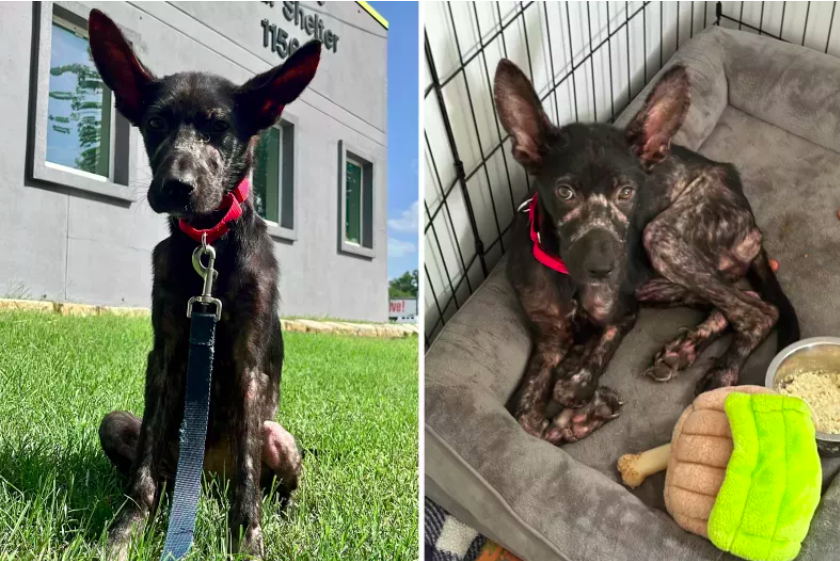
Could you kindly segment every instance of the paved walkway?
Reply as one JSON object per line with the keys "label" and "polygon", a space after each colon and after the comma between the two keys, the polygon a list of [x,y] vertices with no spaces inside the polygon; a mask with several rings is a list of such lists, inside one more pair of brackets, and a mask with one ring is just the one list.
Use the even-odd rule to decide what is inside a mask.
{"label": "paved walkway", "polygon": [[[282,329],[288,332],[329,333],[369,337],[394,338],[407,337],[418,334],[418,326],[413,324],[394,324],[354,323],[350,322],[302,319],[281,319]],[[133,317],[148,317],[151,311],[147,308],[113,307],[40,301],[5,299],[0,299],[0,311],[13,310],[39,311],[58,314],[66,316],[79,316],[110,315]]]}

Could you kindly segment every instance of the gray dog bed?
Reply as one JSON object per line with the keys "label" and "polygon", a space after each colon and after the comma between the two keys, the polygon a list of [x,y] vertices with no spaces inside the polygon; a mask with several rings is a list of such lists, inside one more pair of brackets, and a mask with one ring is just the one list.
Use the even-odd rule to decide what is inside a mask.
{"label": "gray dog bed", "polygon": [[[728,339],[713,346],[692,369],[665,385],[640,376],[655,352],[677,335],[680,328],[696,324],[702,317],[691,310],[644,310],[635,328],[623,342],[603,379],[627,401],[620,417],[581,442],[558,448],[526,434],[504,407],[524,372],[532,345],[502,263],[441,332],[426,356],[425,429],[426,494],[453,514],[527,560],[731,560],[706,540],[681,530],[664,510],[661,473],[633,492],[622,486],[615,465],[621,454],[641,451],[668,442],[679,414],[691,401],[696,380]],[[803,337],[840,334],[840,136],[840,61],[820,53],[751,34],[712,27],[697,36],[678,52],[670,64],[685,63],[692,79],[692,103],[688,119],[674,141],[719,161],[737,164],[771,257],[781,262],[778,277],[799,314]],[[827,560],[840,552],[840,481],[831,484],[840,462],[827,459],[824,464],[824,495],[799,560]],[[750,358],[741,383],[763,384],[764,373],[775,352],[775,334]],[[644,90],[618,121],[621,127],[638,111],[649,90]]]}

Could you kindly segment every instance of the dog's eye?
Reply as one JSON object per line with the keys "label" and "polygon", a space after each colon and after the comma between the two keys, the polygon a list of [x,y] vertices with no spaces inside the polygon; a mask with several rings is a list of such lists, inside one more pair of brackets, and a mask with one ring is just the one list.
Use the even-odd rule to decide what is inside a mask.
{"label": "dog's eye", "polygon": [[166,123],[161,117],[153,116],[147,120],[147,124],[148,128],[155,130],[161,130],[166,127]]}
{"label": "dog's eye", "polygon": [[216,132],[223,132],[229,129],[230,126],[226,121],[217,120],[212,123],[211,128]]}
{"label": "dog's eye", "polygon": [[630,199],[633,195],[635,191],[632,187],[627,187],[625,186],[620,190],[619,195],[619,199],[622,200],[626,200]]}
{"label": "dog's eye", "polygon": [[561,199],[566,200],[571,200],[574,196],[574,192],[572,188],[566,185],[562,185],[557,188],[557,194]]}

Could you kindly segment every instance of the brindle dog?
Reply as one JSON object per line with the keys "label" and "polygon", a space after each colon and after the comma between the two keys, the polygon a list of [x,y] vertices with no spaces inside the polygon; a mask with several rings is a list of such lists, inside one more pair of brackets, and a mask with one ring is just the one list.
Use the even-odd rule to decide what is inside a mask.
{"label": "brindle dog", "polygon": [[[559,129],[550,123],[529,80],[511,61],[500,61],[495,78],[495,99],[501,122],[512,139],[513,155],[533,178],[539,203],[541,246],[563,258],[570,274],[556,273],[533,258],[527,220],[520,220],[514,231],[507,272],[531,328],[535,345],[523,378],[508,407],[526,431],[556,444],[579,440],[618,415],[621,402],[614,391],[597,383],[622,338],[633,327],[639,306],[691,306],[711,311],[707,319],[658,352],[646,374],[658,381],[666,381],[693,364],[700,352],[732,326],[735,332],[734,342],[696,386],[698,391],[735,384],[744,361],[780,320],[779,347],[799,339],[798,318],[770,268],[752,212],[734,166],[714,162],[670,142],[682,123],[690,105],[688,74],[683,67],[673,67],[662,78],[625,131],[606,125],[572,124]],[[760,294],[735,288],[734,283],[747,276]],[[551,399],[560,405],[559,413],[548,415]]]}
{"label": "brindle dog", "polygon": [[[174,478],[179,448],[179,428],[183,415],[190,327],[186,312],[188,298],[202,293],[202,283],[190,260],[197,243],[178,228],[178,218],[185,218],[194,228],[207,229],[218,223],[224,210],[218,210],[223,197],[250,175],[259,132],[275,123],[285,105],[295,100],[314,77],[320,57],[320,43],[304,44],[281,65],[238,86],[223,78],[205,73],[180,73],[158,79],[142,65],[114,22],[95,9],[89,19],[91,53],[104,82],[113,90],[118,110],[141,132],[154,176],[147,195],[152,210],[169,215],[171,235],[153,250],[152,321],[155,339],[147,363],[144,418],[119,410],[105,416],[98,432],[105,452],[118,469],[129,476],[128,499],[109,533],[109,559],[127,559],[131,534],[140,528],[158,503],[163,482]],[[296,487],[302,463],[294,438],[276,422],[284,350],[277,310],[278,267],[264,221],[257,214],[251,199],[244,200],[242,216],[231,224],[229,233],[214,243],[218,276],[213,295],[223,302],[222,318],[217,327],[205,467],[209,471],[232,474],[232,504],[229,517],[234,549],[261,559],[264,549],[260,524],[261,492],[276,477],[284,497]]]}

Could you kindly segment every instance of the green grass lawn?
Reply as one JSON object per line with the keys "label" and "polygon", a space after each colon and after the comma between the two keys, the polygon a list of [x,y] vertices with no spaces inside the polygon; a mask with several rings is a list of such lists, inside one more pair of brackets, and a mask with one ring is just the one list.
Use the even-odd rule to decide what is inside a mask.
{"label": "green grass lawn", "polygon": [[[104,541],[104,531],[125,499],[124,483],[111,467],[98,442],[97,427],[104,414],[116,408],[143,414],[142,391],[146,357],[152,341],[149,320],[111,317],[72,318],[49,314],[0,312],[0,559],[99,559]],[[318,451],[305,457],[301,486],[282,512],[270,498],[264,502],[262,521],[266,545],[266,559],[336,560],[357,559],[405,560],[418,558],[418,339],[374,339],[288,332],[279,422],[298,438],[299,447]],[[226,559],[226,500],[217,482],[211,480],[200,503],[196,540],[190,559]],[[166,503],[137,545],[132,559],[159,559],[169,511]]]}

